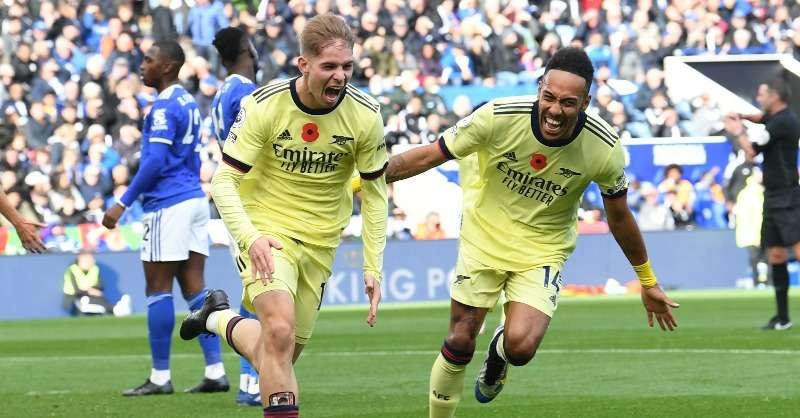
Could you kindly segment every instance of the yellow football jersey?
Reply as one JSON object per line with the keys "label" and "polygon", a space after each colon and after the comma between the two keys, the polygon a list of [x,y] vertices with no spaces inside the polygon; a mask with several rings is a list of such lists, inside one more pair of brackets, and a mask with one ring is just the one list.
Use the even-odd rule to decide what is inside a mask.
{"label": "yellow football jersey", "polygon": [[582,112],[572,138],[556,143],[542,141],[537,120],[538,108],[535,96],[519,96],[496,100],[483,106],[445,131],[438,143],[445,154],[460,159],[477,153],[477,179],[470,177],[470,204],[465,206],[461,232],[462,249],[486,265],[509,271],[526,271],[541,265],[563,264],[574,249],[577,237],[577,213],[583,192],[592,181],[597,183],[605,196],[619,196],[627,191],[624,150],[614,130],[599,118]]}
{"label": "yellow football jersey", "polygon": [[[355,169],[366,179],[381,177],[388,161],[383,132],[383,123],[377,101],[353,87],[348,85],[338,104],[333,109],[317,110],[308,108],[301,103],[295,87],[296,79],[274,81],[255,91],[243,100],[241,110],[231,129],[223,150],[223,160],[230,166],[244,173],[238,194],[250,221],[260,231],[274,231],[305,242],[328,247],[338,246],[342,229],[349,223],[352,210],[351,175]],[[236,237],[243,247],[241,240],[245,237]]]}

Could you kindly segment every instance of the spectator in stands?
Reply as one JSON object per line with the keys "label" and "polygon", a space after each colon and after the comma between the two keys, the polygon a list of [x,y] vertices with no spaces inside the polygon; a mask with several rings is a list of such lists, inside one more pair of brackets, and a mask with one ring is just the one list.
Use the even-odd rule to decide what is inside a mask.
{"label": "spectator in stands", "polygon": [[229,22],[228,18],[224,12],[222,2],[215,0],[197,0],[195,6],[189,11],[187,25],[187,33],[191,36],[193,45],[196,53],[209,61],[212,68],[217,69],[219,65],[219,58],[212,44],[215,35],[219,30],[228,26]]}
{"label": "spectator in stands", "polygon": [[664,178],[658,186],[659,193],[663,194],[665,202],[672,212],[676,228],[685,228],[693,225],[692,219],[695,196],[694,188],[690,181],[683,178],[683,170],[680,165],[674,164],[669,164],[664,169]]}
{"label": "spectator in stands", "polygon": [[445,238],[445,233],[442,228],[439,214],[436,212],[430,212],[426,217],[424,222],[418,224],[417,228],[413,236],[415,240],[437,240]]}
{"label": "spectator in stands", "polygon": [[675,222],[669,207],[659,201],[659,197],[658,190],[650,182],[642,182],[640,192],[642,197],[642,201],[638,211],[637,222],[641,231],[656,231],[671,230],[675,229]]}

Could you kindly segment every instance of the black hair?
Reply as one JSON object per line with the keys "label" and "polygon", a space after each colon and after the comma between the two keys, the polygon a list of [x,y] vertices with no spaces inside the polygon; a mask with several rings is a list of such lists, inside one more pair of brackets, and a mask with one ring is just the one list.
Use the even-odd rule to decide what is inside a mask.
{"label": "black hair", "polygon": [[184,52],[182,48],[178,42],[173,40],[163,40],[155,42],[155,43],[152,45],[159,48],[159,54],[164,56],[170,59],[176,63],[179,70],[185,62],[185,56]]}
{"label": "black hair", "polygon": [[791,93],[791,88],[788,82],[787,82],[781,77],[775,77],[763,83],[768,87],[768,89],[776,93],[779,97],[781,101],[787,104],[790,103]]}
{"label": "black hair", "polygon": [[217,50],[224,63],[231,63],[235,62],[241,52],[241,47],[242,39],[246,37],[245,31],[238,27],[227,27],[217,32],[212,43]]}
{"label": "black hair", "polygon": [[544,74],[551,70],[562,70],[579,76],[585,80],[586,84],[586,92],[590,89],[594,75],[594,69],[591,61],[583,49],[575,47],[565,47],[558,50],[550,59],[546,65]]}
{"label": "black hair", "polygon": [[664,175],[666,176],[669,172],[673,170],[677,170],[681,175],[682,177],[683,173],[683,168],[678,164],[672,163],[664,167]]}

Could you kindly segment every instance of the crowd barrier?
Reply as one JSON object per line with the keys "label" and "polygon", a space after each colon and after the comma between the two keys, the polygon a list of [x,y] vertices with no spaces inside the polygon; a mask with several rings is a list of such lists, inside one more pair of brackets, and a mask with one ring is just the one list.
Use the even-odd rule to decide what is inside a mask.
{"label": "crowd barrier", "polygon": [[[678,289],[733,288],[737,279],[748,276],[747,253],[735,246],[733,230],[700,230],[646,233],[645,237],[653,264],[664,287]],[[448,282],[453,279],[458,243],[455,239],[436,241],[389,241],[385,258],[385,278],[383,282],[383,303],[441,301],[449,299]],[[55,253],[38,255],[0,257],[0,279],[5,303],[0,304],[0,319],[47,318],[67,315],[61,309],[63,272],[74,259],[74,254]],[[634,279],[632,270],[610,234],[580,236],[577,248],[563,272],[565,284],[601,285],[612,277],[622,283]],[[109,299],[113,301],[126,293],[132,297],[134,312],[145,312],[144,281],[141,263],[135,251],[97,253],[96,257],[100,266]],[[331,277],[324,289],[323,306],[330,306],[365,303],[361,270],[362,259],[360,242],[345,242],[339,249]],[[237,301],[242,290],[226,246],[214,246],[207,262],[205,275],[208,286],[224,289]],[[174,294],[177,310],[187,310],[176,283]]]}

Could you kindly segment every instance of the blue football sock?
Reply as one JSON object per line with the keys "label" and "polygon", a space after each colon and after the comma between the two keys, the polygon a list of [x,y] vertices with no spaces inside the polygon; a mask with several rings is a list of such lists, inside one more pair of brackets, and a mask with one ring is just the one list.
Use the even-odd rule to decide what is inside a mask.
{"label": "blue football sock", "polygon": [[[258,376],[258,370],[253,367],[244,357],[240,357],[240,374],[245,375],[256,377]],[[245,318],[257,319],[256,315],[248,310],[243,306],[241,306],[239,312],[240,315]],[[248,388],[244,388],[245,392]]]}
{"label": "blue football sock", "polygon": [[[215,335],[211,335],[203,334],[198,339],[205,358],[205,364],[208,365],[216,364],[222,362],[219,338]],[[186,298],[186,301],[190,310],[194,311],[200,309],[208,292],[208,289],[204,289],[196,295],[192,295]]]}
{"label": "blue football sock", "polygon": [[157,293],[147,297],[147,312],[149,341],[151,349],[151,355],[154,369],[159,370],[169,370],[170,366],[170,356],[171,338],[175,320],[175,311],[173,301],[172,293]]}

